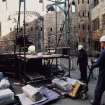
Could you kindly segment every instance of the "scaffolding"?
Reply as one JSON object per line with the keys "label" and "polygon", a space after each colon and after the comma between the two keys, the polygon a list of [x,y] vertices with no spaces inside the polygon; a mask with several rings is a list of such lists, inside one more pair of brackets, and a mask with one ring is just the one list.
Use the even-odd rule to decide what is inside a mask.
{"label": "scaffolding", "polygon": [[[55,50],[59,47],[63,46],[61,47],[63,48],[67,48],[67,49],[71,47],[70,44],[71,38],[70,40],[71,36],[71,23],[70,10],[72,7],[73,4],[75,7],[75,3],[74,0],[71,2],[68,0],[64,0],[60,1],[62,0],[58,0],[52,1],[54,0],[48,0],[52,2],[51,6],[55,6],[56,17],[55,15],[56,21],[55,25],[56,29],[55,33],[56,45],[55,43],[56,47],[55,45]],[[64,19],[65,17],[64,22],[62,22],[61,28],[60,32],[56,31],[58,30],[57,27],[57,23],[58,25],[57,21],[58,15],[57,17],[58,7],[60,10],[61,11],[64,13]],[[60,41],[62,41],[62,38],[61,37],[65,38],[63,40],[63,45],[59,46],[60,45]]]}

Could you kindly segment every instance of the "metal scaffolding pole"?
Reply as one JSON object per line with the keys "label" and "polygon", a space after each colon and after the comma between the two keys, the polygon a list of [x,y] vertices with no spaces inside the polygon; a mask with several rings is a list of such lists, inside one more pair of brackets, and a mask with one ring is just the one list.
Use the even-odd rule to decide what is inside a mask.
{"label": "metal scaffolding pole", "polygon": [[[65,21],[63,26],[64,30],[64,36],[65,34],[64,38],[65,44],[67,47],[67,42],[69,37],[70,31],[70,19],[69,15],[70,17],[69,11],[70,7],[69,0],[64,0],[63,2],[59,0],[55,0],[55,3],[54,1],[50,0],[50,1],[54,2],[52,5],[56,5],[55,6],[60,8],[64,13],[65,17]],[[57,8],[56,11],[56,48],[57,48],[60,40],[58,39],[57,38]],[[70,76],[70,72],[71,64],[71,60],[69,57],[69,78]],[[62,5],[63,4],[63,8],[59,5]],[[61,38],[61,37],[62,36],[58,37]],[[55,50],[56,50],[56,49],[55,48]],[[70,52],[69,51],[69,53],[70,53]],[[69,56],[70,58],[70,55]]]}
{"label": "metal scaffolding pole", "polygon": [[26,0],[24,0],[24,30],[23,34],[24,44],[24,58],[26,54],[25,48],[27,46],[25,45],[25,41],[26,29],[26,18],[25,20],[26,14]]}
{"label": "metal scaffolding pole", "polygon": [[[56,21],[55,19],[56,23],[56,38],[55,36],[56,40],[56,45],[55,52],[57,49],[57,5],[56,8]],[[57,0],[54,1],[56,2]]]}
{"label": "metal scaffolding pole", "polygon": [[16,54],[17,44],[17,38],[19,33],[20,27],[20,16],[21,4],[21,0],[19,0],[19,8],[18,17],[17,26],[17,30],[14,42],[14,54]]}
{"label": "metal scaffolding pole", "polygon": [[24,46],[23,44],[24,49],[23,47],[24,55],[24,67],[23,72],[25,72],[26,66],[25,61],[26,63],[26,44],[25,40],[26,30],[26,0],[24,0],[24,23],[23,21],[24,26],[22,27],[24,27],[23,36]]}

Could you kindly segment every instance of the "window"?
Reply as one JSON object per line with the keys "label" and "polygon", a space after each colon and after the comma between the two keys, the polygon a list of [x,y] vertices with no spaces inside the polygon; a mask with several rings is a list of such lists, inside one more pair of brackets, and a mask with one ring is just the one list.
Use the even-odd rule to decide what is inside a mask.
{"label": "window", "polygon": [[52,31],[52,27],[51,26],[50,31]]}
{"label": "window", "polygon": [[88,11],[88,16],[89,18],[90,14]]}
{"label": "window", "polygon": [[78,12],[78,16],[80,16],[80,12]]}
{"label": "window", "polygon": [[95,31],[99,29],[99,18],[96,18],[94,21],[93,19],[92,26],[93,31]]}
{"label": "window", "polygon": [[20,27],[19,32],[22,32],[24,30],[21,28]]}
{"label": "window", "polygon": [[82,0],[82,4],[84,4],[84,0]]}
{"label": "window", "polygon": [[94,46],[95,50],[100,51],[100,45],[99,41],[95,41],[94,44]]}
{"label": "window", "polygon": [[104,29],[105,27],[105,14],[103,14],[102,19],[102,25]]}
{"label": "window", "polygon": [[7,0],[2,0],[2,2],[5,2]]}
{"label": "window", "polygon": [[82,28],[84,32],[85,29],[85,25],[83,23]]}
{"label": "window", "polygon": [[83,11],[82,10],[78,12],[78,16],[82,17],[83,15]]}
{"label": "window", "polygon": [[88,23],[88,31],[90,31],[90,25]]}
{"label": "window", "polygon": [[40,30],[43,31],[43,29],[44,28],[40,27]]}
{"label": "window", "polygon": [[24,0],[21,0],[21,2],[24,2]]}
{"label": "window", "polygon": [[83,40],[84,44],[86,41],[86,39],[84,37]]}
{"label": "window", "polygon": [[39,3],[43,3],[43,0],[39,0]]}
{"label": "window", "polygon": [[80,30],[80,23],[78,26]]}
{"label": "window", "polygon": [[84,10],[83,12],[83,18],[85,15]]}
{"label": "window", "polygon": [[12,28],[10,28],[10,31],[12,31]]}
{"label": "window", "polygon": [[78,5],[80,2],[80,0],[78,0]]}
{"label": "window", "polygon": [[33,27],[31,27],[30,30],[33,31]]}
{"label": "window", "polygon": [[60,26],[60,32],[64,31],[63,30],[62,26],[61,28]]}
{"label": "window", "polygon": [[94,0],[94,7],[99,4],[99,0]]}

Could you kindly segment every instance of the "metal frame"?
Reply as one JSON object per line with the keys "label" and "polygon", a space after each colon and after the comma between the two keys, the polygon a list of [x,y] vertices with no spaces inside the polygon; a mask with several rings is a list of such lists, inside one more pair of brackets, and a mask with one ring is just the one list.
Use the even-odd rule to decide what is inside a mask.
{"label": "metal frame", "polygon": [[[65,37],[64,35],[65,41],[66,43],[68,38],[68,37],[70,33],[70,17],[69,12],[71,3],[70,5],[69,0],[63,0],[65,1],[58,0],[52,1],[54,0],[48,0],[54,3],[50,5],[52,5],[57,7],[64,12],[65,17],[64,28],[63,26],[64,30]],[[73,3],[75,1],[72,1],[72,5]],[[63,7],[60,6],[63,4]],[[59,44],[55,44],[57,45]],[[56,22],[56,24],[57,24],[57,23]],[[58,38],[58,40],[59,40],[59,39]],[[56,40],[56,42],[57,42],[57,41]],[[58,41],[58,43],[59,43],[59,42]],[[67,46],[67,43],[66,44]],[[56,47],[57,47],[58,46],[56,46]]]}

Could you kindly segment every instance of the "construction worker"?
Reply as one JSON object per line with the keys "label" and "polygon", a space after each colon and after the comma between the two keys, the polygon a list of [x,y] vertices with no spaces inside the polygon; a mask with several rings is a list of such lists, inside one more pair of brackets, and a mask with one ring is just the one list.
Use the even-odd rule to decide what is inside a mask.
{"label": "construction worker", "polygon": [[95,67],[99,67],[99,74],[97,83],[95,91],[94,99],[92,103],[92,105],[101,105],[101,101],[102,95],[105,90],[105,35],[100,38],[101,50],[100,56],[98,58],[95,64],[94,63],[92,67],[91,68],[92,71]]}
{"label": "construction worker", "polygon": [[31,54],[35,54],[35,46],[34,45],[30,45],[28,48],[28,53]]}
{"label": "construction worker", "polygon": [[86,83],[87,83],[87,72],[88,58],[87,53],[84,48],[83,45],[79,45],[78,48],[78,53],[77,66],[79,63],[79,68],[81,77],[80,80]]}

